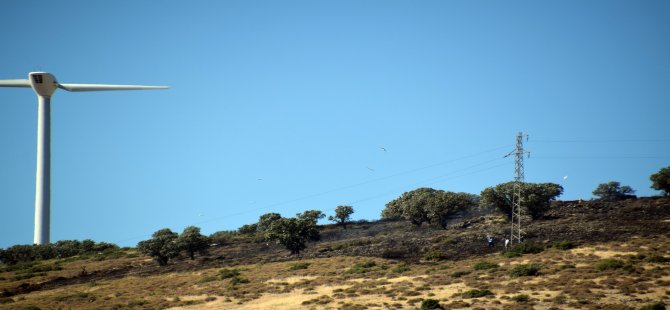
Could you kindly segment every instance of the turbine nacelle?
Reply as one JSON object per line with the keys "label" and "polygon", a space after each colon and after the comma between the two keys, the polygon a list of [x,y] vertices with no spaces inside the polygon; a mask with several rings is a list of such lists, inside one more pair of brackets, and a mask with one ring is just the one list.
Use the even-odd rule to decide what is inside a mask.
{"label": "turbine nacelle", "polygon": [[38,96],[50,97],[55,91],[59,86],[58,82],[57,82],[55,77],[51,74],[46,72],[29,72],[29,79],[30,85],[35,92],[36,92]]}

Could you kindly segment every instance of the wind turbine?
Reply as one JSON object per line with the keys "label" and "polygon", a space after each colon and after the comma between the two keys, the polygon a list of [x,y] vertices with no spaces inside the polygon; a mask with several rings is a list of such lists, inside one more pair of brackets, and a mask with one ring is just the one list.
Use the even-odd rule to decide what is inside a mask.
{"label": "wind turbine", "polygon": [[88,91],[136,90],[165,89],[169,87],[161,86],[123,85],[89,84],[60,84],[52,74],[45,72],[30,72],[27,79],[0,80],[0,87],[15,87],[32,88],[38,96],[38,116],[37,149],[36,189],[35,206],[34,244],[46,244],[50,242],[50,127],[50,108],[51,97],[58,88],[73,92]]}

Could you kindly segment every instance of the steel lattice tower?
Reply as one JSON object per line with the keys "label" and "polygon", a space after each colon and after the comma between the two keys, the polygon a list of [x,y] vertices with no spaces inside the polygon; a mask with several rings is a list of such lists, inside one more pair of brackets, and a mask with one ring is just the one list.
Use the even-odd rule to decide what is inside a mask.
{"label": "steel lattice tower", "polygon": [[516,137],[515,162],[515,175],[512,205],[511,228],[511,234],[510,243],[512,244],[521,243],[522,228],[521,227],[521,206],[522,198],[521,193],[524,180],[524,169],[523,158],[524,154],[523,145],[523,133],[519,132]]}

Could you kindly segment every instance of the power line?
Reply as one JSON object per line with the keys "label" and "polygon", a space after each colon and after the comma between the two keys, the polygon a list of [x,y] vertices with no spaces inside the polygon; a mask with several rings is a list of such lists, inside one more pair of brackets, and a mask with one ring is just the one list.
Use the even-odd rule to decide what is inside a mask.
{"label": "power line", "polygon": [[[394,193],[396,193],[404,188],[413,187],[420,184],[431,184],[443,182],[449,180],[467,176],[487,171],[500,167],[508,165],[504,163],[493,166],[468,173],[446,178],[443,176],[438,177],[429,179],[403,186],[402,188],[399,187],[391,191],[386,192],[365,198],[354,201],[348,203],[348,205],[353,205],[362,202],[385,196]],[[442,179],[438,181],[434,181],[436,179]],[[432,181],[434,182],[428,182]]]}
{"label": "power line", "polygon": [[[218,221],[225,218],[233,217],[254,212],[273,208],[279,206],[295,202],[317,197],[347,189],[353,188],[364,185],[392,178],[443,165],[471,158],[503,149],[509,147],[509,145],[494,148],[480,152],[456,158],[401,172],[378,178],[341,187],[317,193],[307,195],[293,199],[275,203],[265,206],[257,208],[244,210],[239,212],[224,215],[201,221],[191,224],[192,225],[198,225],[211,222]],[[452,173],[465,170],[500,159],[498,156],[496,158],[458,170],[450,172]],[[127,238],[117,242],[122,242],[147,237],[146,233],[145,235]]]}
{"label": "power line", "polygon": [[533,159],[670,159],[670,156],[534,156]]}
{"label": "power line", "polygon": [[[218,221],[225,218],[229,218],[251,213],[262,210],[272,209],[272,208],[291,203],[321,196],[335,192],[360,186],[423,170],[475,157],[484,154],[498,151],[510,145],[498,147],[484,151],[445,161],[397,173],[367,181],[341,187],[284,201],[271,204],[265,206],[228,214],[196,222],[189,225],[198,225]],[[442,178],[449,175],[483,165],[501,159],[499,156],[467,167],[455,170],[437,177],[419,182],[423,183]],[[502,166],[502,165],[495,166],[468,173],[448,178],[451,179],[466,176],[472,174],[481,172]],[[383,196],[388,195],[388,192],[383,194],[355,201],[348,204],[353,204]],[[145,238],[149,235],[140,236],[132,237],[117,241],[120,242]]]}
{"label": "power line", "polygon": [[670,139],[606,139],[602,140],[590,139],[544,139],[546,140],[538,139],[540,140],[533,139],[533,143],[670,143]]}

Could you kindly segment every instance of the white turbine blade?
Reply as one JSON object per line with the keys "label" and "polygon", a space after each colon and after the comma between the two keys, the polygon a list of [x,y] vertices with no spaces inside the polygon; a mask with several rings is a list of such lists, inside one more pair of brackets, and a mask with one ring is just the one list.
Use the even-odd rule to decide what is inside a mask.
{"label": "white turbine blade", "polygon": [[21,87],[30,88],[31,86],[29,80],[25,79],[14,79],[10,80],[0,80],[0,87]]}
{"label": "white turbine blade", "polygon": [[90,91],[103,91],[126,90],[142,90],[163,89],[167,89],[167,86],[155,86],[133,85],[118,85],[96,84],[59,84],[59,88],[69,91],[73,92]]}

